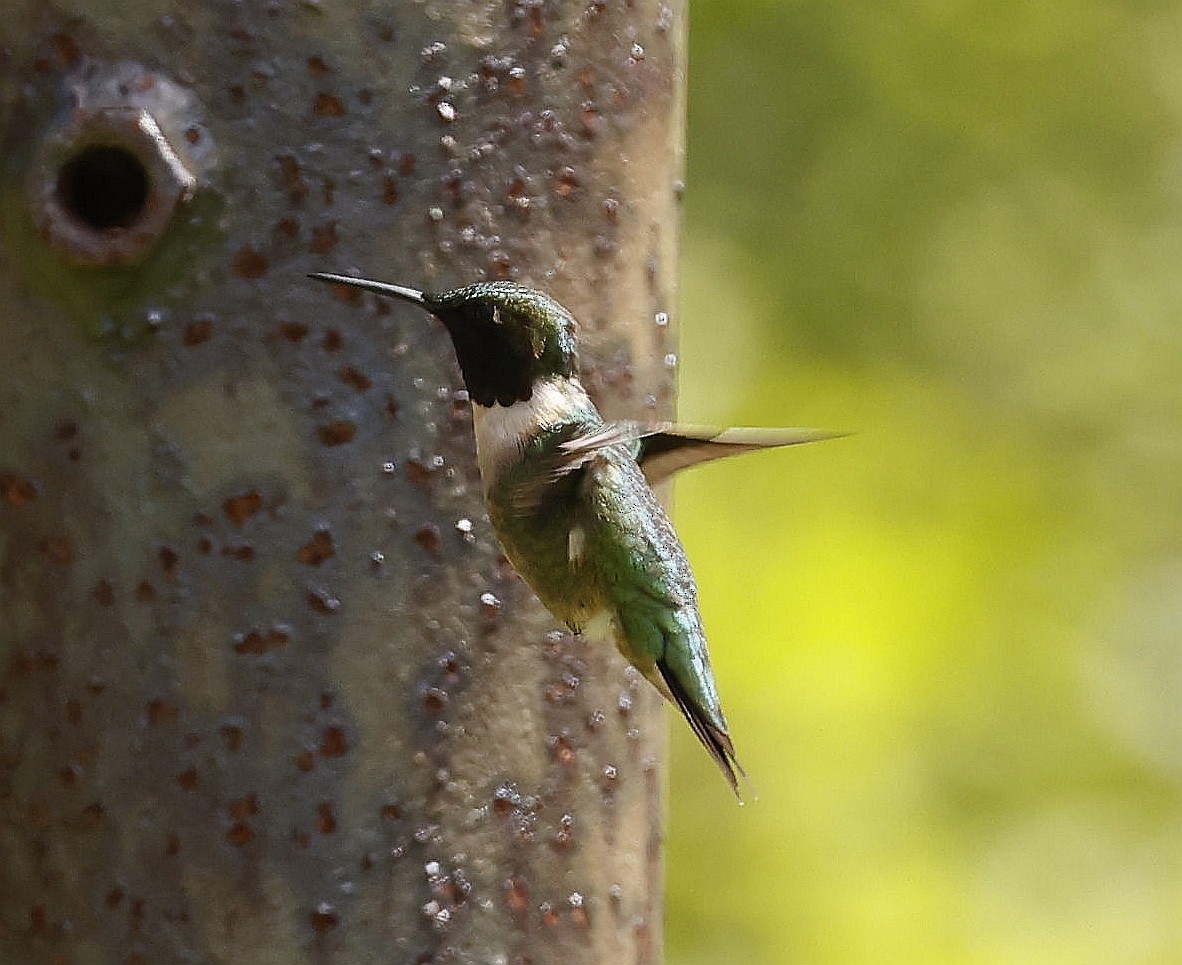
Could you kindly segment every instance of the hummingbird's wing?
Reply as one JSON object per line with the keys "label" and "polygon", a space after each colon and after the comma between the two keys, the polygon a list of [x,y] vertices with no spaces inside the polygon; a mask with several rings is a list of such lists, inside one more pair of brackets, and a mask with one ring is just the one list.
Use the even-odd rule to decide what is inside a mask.
{"label": "hummingbird's wing", "polygon": [[617,421],[595,425],[554,446],[549,453],[542,471],[518,484],[512,503],[523,513],[536,509],[553,490],[553,486],[564,477],[583,468],[606,448],[622,445],[629,447],[650,486],[658,484],[682,469],[710,461],[756,450],[802,444],[841,437],[843,433],[804,428],[717,427],[632,421]]}
{"label": "hummingbird's wing", "polygon": [[721,429],[714,427],[663,423],[653,424],[625,423],[632,426],[639,441],[637,460],[648,482],[653,485],[668,478],[681,469],[717,459],[762,449],[801,444],[840,437],[842,433],[802,428],[756,428],[742,427]]}
{"label": "hummingbird's wing", "polygon": [[515,512],[523,516],[537,510],[550,499],[564,498],[565,489],[561,484],[563,480],[584,469],[608,448],[623,445],[628,446],[634,458],[639,438],[644,430],[643,424],[634,422],[597,423],[580,430],[572,430],[572,434],[560,442],[546,446],[543,452],[535,453],[531,463],[533,470],[517,481],[512,492],[511,501]]}

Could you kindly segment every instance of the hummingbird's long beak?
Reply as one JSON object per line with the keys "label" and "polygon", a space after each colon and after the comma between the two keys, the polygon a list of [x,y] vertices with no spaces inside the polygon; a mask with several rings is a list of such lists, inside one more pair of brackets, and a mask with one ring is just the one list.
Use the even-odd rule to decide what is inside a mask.
{"label": "hummingbird's long beak", "polygon": [[425,306],[424,292],[409,287],[331,273],[309,273],[309,278],[331,283],[340,284],[372,292],[379,295],[397,298],[411,302],[421,307]]}

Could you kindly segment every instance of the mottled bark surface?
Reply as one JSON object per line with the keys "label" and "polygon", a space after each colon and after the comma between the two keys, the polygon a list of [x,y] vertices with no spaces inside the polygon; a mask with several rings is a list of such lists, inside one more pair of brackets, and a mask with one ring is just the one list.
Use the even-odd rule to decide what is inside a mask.
{"label": "mottled bark surface", "polygon": [[546,288],[582,319],[586,382],[609,416],[666,417],[671,409],[670,329],[676,249],[683,14],[679,4],[602,2],[278,3],[0,2],[0,749],[0,963],[335,962],[625,963],[659,961],[662,716],[659,699],[609,647],[559,634],[525,585],[504,566],[481,505],[468,406],[443,328],[410,308],[340,294],[302,278],[307,270],[353,270],[434,290],[485,277],[512,277]]}

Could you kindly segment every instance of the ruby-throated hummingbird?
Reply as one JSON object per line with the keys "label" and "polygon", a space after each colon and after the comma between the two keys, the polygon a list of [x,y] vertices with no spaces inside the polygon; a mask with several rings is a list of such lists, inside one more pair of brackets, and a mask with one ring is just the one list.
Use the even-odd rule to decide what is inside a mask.
{"label": "ruby-throated hummingbird", "polygon": [[310,277],[408,301],[438,317],[450,334],[472,406],[477,454],[488,515],[507,557],[552,614],[576,634],[607,624],[622,655],[681,711],[736,793],[738,764],[714,682],[697,601],[696,585],[683,549],[651,486],[686,466],[750,450],[808,442],[833,435],[815,430],[706,429],[665,423],[605,422],[583,387],[578,372],[576,321],[567,310],[543,293],[511,282],[484,282],[434,295],[403,286],[318,272]]}

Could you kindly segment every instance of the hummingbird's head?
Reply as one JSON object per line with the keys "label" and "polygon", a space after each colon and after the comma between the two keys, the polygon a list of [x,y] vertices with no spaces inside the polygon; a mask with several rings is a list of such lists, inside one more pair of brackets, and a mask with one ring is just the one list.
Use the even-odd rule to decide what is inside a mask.
{"label": "hummingbird's head", "polygon": [[529,399],[537,381],[558,376],[568,377],[577,374],[576,321],[563,307],[543,293],[511,282],[498,281],[481,283],[437,294],[424,294],[424,306],[442,321],[450,334],[469,395],[474,403],[486,406],[498,404],[506,406]]}
{"label": "hummingbird's head", "polygon": [[440,319],[451,336],[462,374],[472,402],[488,407],[496,405],[508,406],[530,398],[538,381],[555,377],[569,377],[577,375],[577,323],[566,309],[539,291],[508,281],[483,282],[433,295],[408,288],[344,276],[318,273],[310,276],[321,280],[339,283],[406,300],[419,305]]}

